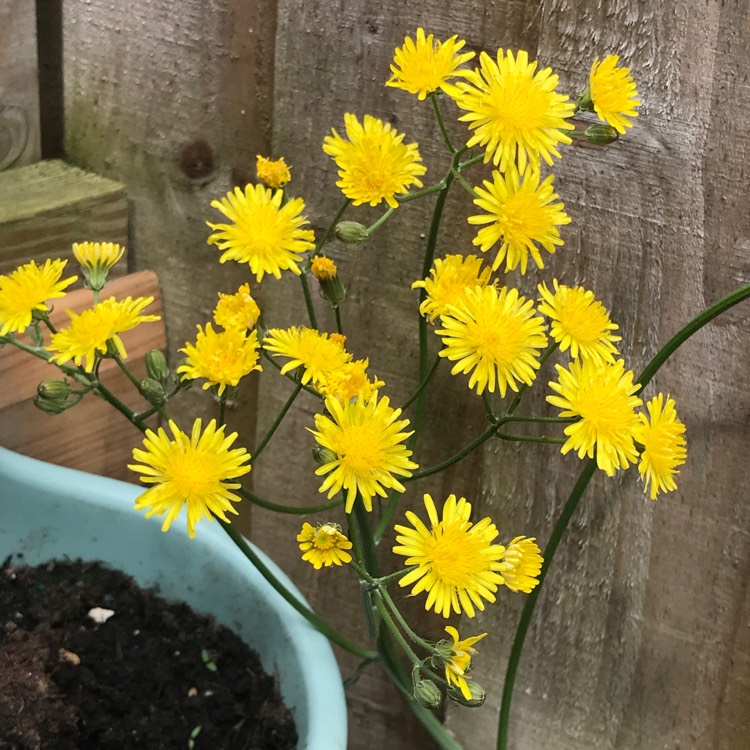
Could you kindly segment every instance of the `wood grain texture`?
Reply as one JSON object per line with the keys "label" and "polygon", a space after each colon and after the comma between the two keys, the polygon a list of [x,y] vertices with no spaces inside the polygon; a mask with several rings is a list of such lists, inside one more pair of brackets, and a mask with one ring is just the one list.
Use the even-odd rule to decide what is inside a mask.
{"label": "wood grain texture", "polygon": [[0,6],[0,169],[32,163],[41,157],[36,29],[36,4],[28,0],[5,0]]}

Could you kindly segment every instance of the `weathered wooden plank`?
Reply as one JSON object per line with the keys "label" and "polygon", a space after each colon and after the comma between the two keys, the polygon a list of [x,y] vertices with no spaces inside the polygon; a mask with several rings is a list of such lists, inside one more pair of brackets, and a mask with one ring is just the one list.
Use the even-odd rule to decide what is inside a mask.
{"label": "weathered wooden plank", "polygon": [[34,162],[41,157],[36,29],[36,4],[28,0],[5,0],[0,7],[0,170]]}
{"label": "weathered wooden plank", "polygon": [[[33,259],[41,262],[48,258],[72,258],[72,243],[82,241],[115,242],[126,246],[128,226],[128,206],[123,184],[84,171],[60,161],[54,160],[0,172],[0,273],[8,273],[21,264]],[[112,269],[114,277],[127,272],[127,256]]]}

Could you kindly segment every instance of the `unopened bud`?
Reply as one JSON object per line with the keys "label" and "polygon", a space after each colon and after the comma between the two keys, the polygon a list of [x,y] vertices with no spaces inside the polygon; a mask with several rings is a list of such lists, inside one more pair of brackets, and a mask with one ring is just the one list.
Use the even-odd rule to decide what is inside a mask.
{"label": "unopened bud", "polygon": [[477,683],[472,680],[467,680],[466,682],[472,697],[467,699],[463,694],[460,689],[455,686],[451,686],[447,692],[449,698],[455,702],[468,707],[477,707],[482,706],[485,701],[486,694],[484,689]]}
{"label": "unopened bud", "polygon": [[442,696],[441,692],[435,683],[431,680],[426,679],[414,681],[414,697],[420,704],[428,708],[433,709],[439,707],[442,701]]}
{"label": "unopened bud", "polygon": [[35,406],[46,413],[52,415],[58,415],[75,405],[76,402],[68,402],[63,399],[50,399],[37,394],[34,399]]}
{"label": "unopened bud", "polygon": [[147,353],[145,359],[146,369],[149,377],[161,383],[165,382],[169,375],[169,370],[166,359],[163,353],[157,349],[153,349]]}
{"label": "unopened bud", "polygon": [[41,397],[48,400],[54,400],[65,401],[70,393],[71,388],[67,381],[63,380],[47,379],[39,383],[37,390],[37,394]]}
{"label": "unopened bud", "polygon": [[334,231],[336,238],[342,242],[349,244],[359,244],[368,238],[369,234],[367,228],[358,222],[350,221],[342,221],[337,224]]}
{"label": "unopened bud", "polygon": [[585,129],[585,136],[588,141],[596,145],[608,145],[618,140],[619,136],[618,132],[610,125],[602,124],[594,124]]}
{"label": "unopened bud", "polygon": [[140,383],[140,390],[142,394],[149,402],[155,406],[161,406],[165,404],[167,400],[164,387],[156,380],[152,378],[145,378]]}
{"label": "unopened bud", "polygon": [[333,307],[337,307],[346,297],[346,289],[338,276],[336,265],[333,261],[324,256],[318,256],[311,262],[311,272],[318,281],[320,285],[322,296],[329,301]]}
{"label": "unopened bud", "polygon": [[312,449],[313,459],[321,466],[337,460],[338,456],[332,450],[316,444]]}

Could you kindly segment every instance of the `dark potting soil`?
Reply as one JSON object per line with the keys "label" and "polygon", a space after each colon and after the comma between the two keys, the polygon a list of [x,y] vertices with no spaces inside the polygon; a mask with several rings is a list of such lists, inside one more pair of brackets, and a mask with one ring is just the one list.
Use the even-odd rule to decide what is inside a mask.
{"label": "dark potting soil", "polygon": [[[273,678],[264,673],[258,659],[237,635],[208,617],[197,615],[185,603],[170,603],[137,586],[130,577],[97,563],[56,562],[36,567],[14,567],[8,559],[0,569],[0,750],[290,750],[297,745],[297,734],[289,711],[282,704]],[[89,613],[94,607],[115,612],[98,624]]]}

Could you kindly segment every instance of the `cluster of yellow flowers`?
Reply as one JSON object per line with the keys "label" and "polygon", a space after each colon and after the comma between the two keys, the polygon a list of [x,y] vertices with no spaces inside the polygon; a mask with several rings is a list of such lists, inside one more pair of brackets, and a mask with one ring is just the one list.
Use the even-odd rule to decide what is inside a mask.
{"label": "cluster of yellow flowers", "polygon": [[[685,434],[671,397],[659,394],[643,405],[634,376],[617,350],[618,328],[592,290],[553,281],[538,284],[538,300],[528,298],[492,274],[544,268],[544,257],[563,245],[559,228],[571,222],[554,188],[554,175],[543,175],[577,134],[569,119],[580,110],[594,111],[604,123],[593,135],[613,140],[631,126],[639,101],[630,73],[614,55],[592,64],[588,85],[575,102],[557,91],[558,77],[522,52],[480,53],[477,68],[465,67],[475,57],[456,36],[441,43],[420,29],[396,50],[387,85],[433,101],[441,124],[437,95],[452,101],[469,130],[465,146],[455,149],[444,131],[453,160],[453,175],[470,193],[479,212],[467,218],[478,230],[472,242],[484,256],[452,254],[434,260],[428,276],[412,283],[420,292],[419,310],[443,345],[439,353],[478,395],[524,393],[555,348],[570,356],[550,385],[549,403],[560,409],[559,420],[565,424],[561,451],[594,458],[607,476],[636,462],[650,498],[675,488],[674,478],[686,456]],[[371,512],[374,498],[405,492],[404,482],[419,477],[409,444],[410,424],[382,393],[384,382],[368,374],[369,359],[353,359],[342,333],[324,333],[314,327],[258,328],[261,313],[246,283],[235,294],[221,294],[212,318],[182,350],[186,358],[176,371],[181,382],[198,379],[224,400],[250,372],[259,371],[262,354],[297,385],[319,397],[322,408],[310,430],[315,441],[321,492],[331,500],[340,494],[348,515],[358,503]],[[439,509],[429,494],[423,495],[427,523],[411,510],[405,514],[410,526],[396,525],[395,553],[404,557],[407,569],[398,583],[426,596],[425,607],[446,617],[463,611],[472,618],[502,587],[528,593],[537,585],[543,559],[534,538],[516,537],[504,545],[495,542],[499,532],[488,517],[472,523],[470,502],[451,494]],[[327,237],[316,244],[303,201],[284,192],[292,174],[284,160],[258,156],[259,183],[236,189],[211,204],[227,221],[210,224],[208,243],[222,251],[218,261],[246,264],[257,281],[288,271],[304,278],[311,273],[336,309],[346,294],[335,264],[320,253]],[[149,430],[130,467],[149,487],[137,501],[137,508],[163,517],[165,531],[185,507],[191,537],[200,518],[225,517],[242,497],[238,478],[248,473],[254,458],[213,420],[203,429],[199,419],[187,435],[170,419],[170,433]],[[387,204],[389,212],[417,196],[426,172],[417,146],[376,116],[344,114],[344,137],[333,128],[322,148],[336,162],[341,192],[354,206]],[[119,334],[156,317],[142,313],[152,298],[107,299],[71,319],[68,327],[52,334],[45,356],[62,366],[71,361],[91,374],[102,357],[127,358]],[[0,279],[0,336],[11,338],[46,319],[48,300],[63,296],[75,277],[62,278],[66,261],[27,264]],[[316,567],[353,564],[352,544],[336,523],[305,524],[297,538],[305,559]],[[467,675],[476,642],[486,634],[461,640],[456,629],[446,628],[452,639],[436,645],[445,680],[469,700],[471,693]],[[84,242],[73,249],[91,287],[98,294],[108,269],[122,255],[119,247]],[[361,242],[375,229],[341,221],[335,234],[346,242]],[[479,160],[493,167],[489,178],[473,188],[460,173]],[[461,164],[459,157],[474,147],[481,155]],[[488,410],[496,432],[503,422]]]}

